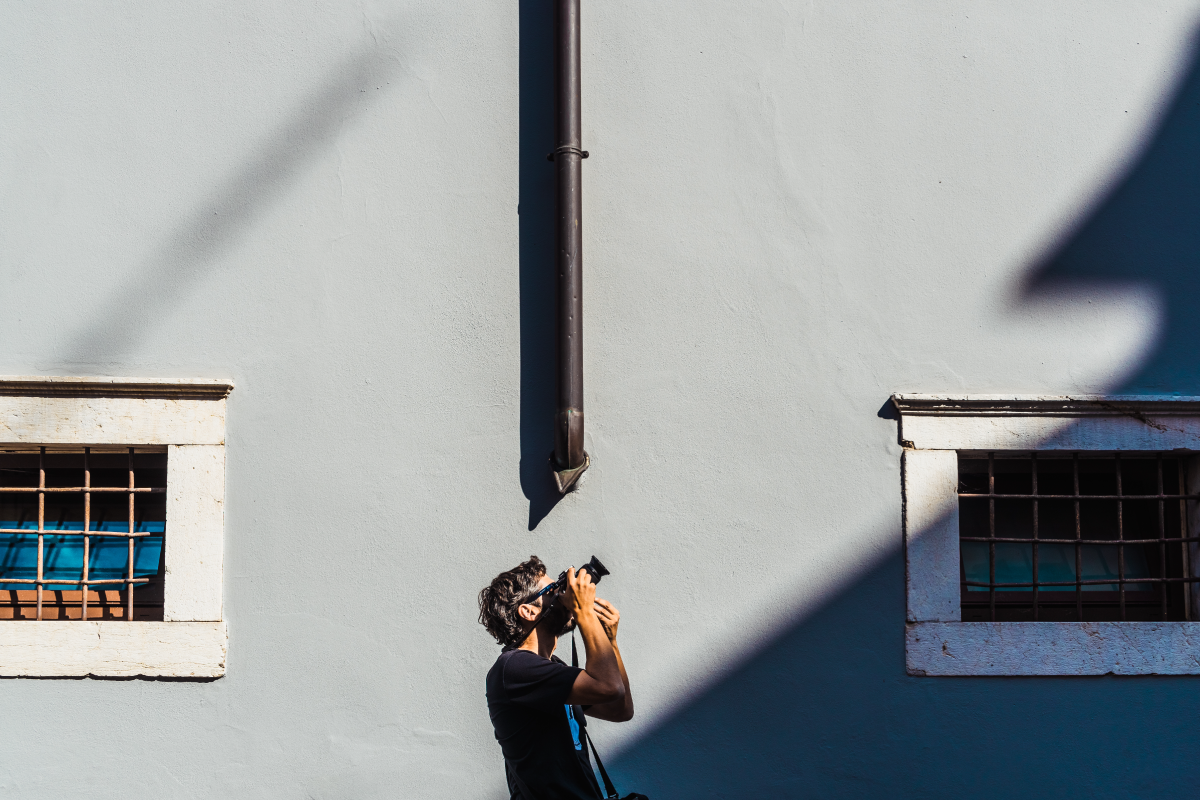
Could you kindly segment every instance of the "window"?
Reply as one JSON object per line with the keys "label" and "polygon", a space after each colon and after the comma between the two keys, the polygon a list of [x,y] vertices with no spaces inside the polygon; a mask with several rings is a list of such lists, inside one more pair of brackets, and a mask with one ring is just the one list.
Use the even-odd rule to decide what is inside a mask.
{"label": "window", "polygon": [[1183,461],[1171,454],[1129,454],[1051,453],[958,454],[961,603],[961,621],[1161,621],[1190,619],[1190,577]]}
{"label": "window", "polygon": [[0,676],[159,676],[213,678],[224,675],[227,637],[222,606],[225,404],[231,386],[224,382],[81,379],[0,379]]}
{"label": "window", "polygon": [[163,620],[163,548],[166,514],[167,448],[42,448],[0,450],[0,620],[120,619],[129,620]]}
{"label": "window", "polygon": [[1200,475],[1200,398],[1104,397],[966,397],[896,395],[903,455],[903,488],[907,597],[906,660],[910,675],[958,675],[1200,674],[1200,625],[1197,605]]}

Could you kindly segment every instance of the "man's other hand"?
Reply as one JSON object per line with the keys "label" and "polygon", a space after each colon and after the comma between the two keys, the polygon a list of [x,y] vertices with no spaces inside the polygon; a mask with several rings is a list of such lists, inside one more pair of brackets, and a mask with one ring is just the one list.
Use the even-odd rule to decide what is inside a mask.
{"label": "man's other hand", "polygon": [[594,610],[609,640],[615,642],[620,618],[619,611],[610,603],[604,599],[596,598],[594,602]]}

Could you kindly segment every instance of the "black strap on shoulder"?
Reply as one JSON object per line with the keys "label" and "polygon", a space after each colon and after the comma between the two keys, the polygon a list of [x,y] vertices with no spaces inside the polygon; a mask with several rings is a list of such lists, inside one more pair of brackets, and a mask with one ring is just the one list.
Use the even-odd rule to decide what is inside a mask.
{"label": "black strap on shoulder", "polygon": [[[586,722],[580,719],[580,735],[587,743],[596,762],[597,767],[604,784],[607,799],[618,798],[618,794],[604,767],[593,742],[587,732]],[[574,630],[572,630],[571,640],[572,650],[572,667],[578,667],[578,660]]]}

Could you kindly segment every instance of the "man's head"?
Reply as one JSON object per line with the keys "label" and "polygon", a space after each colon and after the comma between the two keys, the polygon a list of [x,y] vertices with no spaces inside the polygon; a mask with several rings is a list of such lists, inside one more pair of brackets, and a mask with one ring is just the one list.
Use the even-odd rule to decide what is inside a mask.
{"label": "man's head", "polygon": [[[549,594],[532,599],[543,587],[551,583],[543,564],[537,556],[531,556],[529,560],[497,576],[479,594],[479,621],[500,644],[510,647],[520,645],[535,622],[553,637],[569,629],[572,621],[569,610]],[[547,603],[552,604],[548,612],[543,613]]]}

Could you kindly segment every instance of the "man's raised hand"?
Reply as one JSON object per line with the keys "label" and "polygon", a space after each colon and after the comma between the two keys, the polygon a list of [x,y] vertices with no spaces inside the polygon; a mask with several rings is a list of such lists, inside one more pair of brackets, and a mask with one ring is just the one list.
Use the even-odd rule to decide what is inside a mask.
{"label": "man's raised hand", "polygon": [[567,591],[569,606],[577,622],[584,616],[590,613],[594,613],[596,587],[592,581],[590,573],[582,569],[576,570],[568,567],[567,574]]}
{"label": "man's raised hand", "polygon": [[615,642],[620,616],[619,612],[612,604],[605,600],[597,597],[594,602],[594,609],[596,614],[600,621],[609,640]]}

